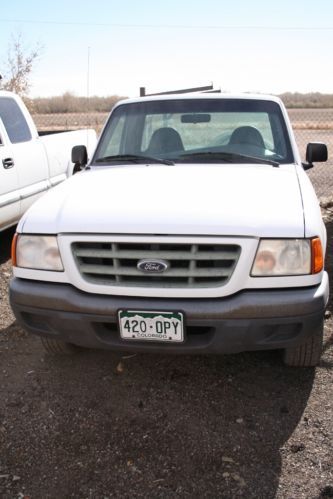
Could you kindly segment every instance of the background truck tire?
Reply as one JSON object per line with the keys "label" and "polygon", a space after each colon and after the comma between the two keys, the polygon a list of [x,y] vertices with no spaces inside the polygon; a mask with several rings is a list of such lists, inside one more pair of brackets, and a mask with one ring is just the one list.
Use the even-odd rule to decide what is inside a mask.
{"label": "background truck tire", "polygon": [[77,353],[78,349],[75,345],[70,344],[60,340],[53,339],[41,337],[41,341],[44,348],[47,353],[54,354],[59,354],[72,355],[76,353]]}
{"label": "background truck tire", "polygon": [[312,336],[303,343],[295,347],[285,348],[283,358],[285,364],[289,366],[302,367],[309,367],[318,365],[322,353],[323,335],[323,331],[324,325],[322,321]]}

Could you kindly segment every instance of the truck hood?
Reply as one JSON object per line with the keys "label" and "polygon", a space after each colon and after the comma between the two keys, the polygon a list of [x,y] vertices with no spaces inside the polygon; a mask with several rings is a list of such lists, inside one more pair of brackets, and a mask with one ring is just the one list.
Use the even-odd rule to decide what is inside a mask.
{"label": "truck hood", "polygon": [[181,165],[127,165],[108,167],[97,167],[72,177],[44,196],[31,207],[23,218],[18,230],[28,233],[86,233],[200,235],[214,235],[264,237],[304,237],[304,223],[302,199],[295,165],[283,165],[279,167],[263,164],[209,164]]}

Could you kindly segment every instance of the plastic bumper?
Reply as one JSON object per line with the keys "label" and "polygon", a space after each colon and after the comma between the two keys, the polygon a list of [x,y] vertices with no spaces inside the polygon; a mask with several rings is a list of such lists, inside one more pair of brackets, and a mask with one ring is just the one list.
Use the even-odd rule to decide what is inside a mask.
{"label": "plastic bumper", "polygon": [[[329,295],[328,277],[325,272],[321,284],[317,287],[275,290],[247,290],[227,298],[211,299],[171,299],[137,298],[121,296],[92,295],[80,291],[69,285],[42,282],[13,278],[10,284],[10,300],[13,311],[18,321],[28,332],[61,340],[86,347],[139,352],[191,353],[234,353],[243,351],[284,348],[301,343],[306,337],[311,336],[322,320]],[[172,344],[125,340],[120,337],[117,321],[119,309],[159,311],[181,311],[184,315],[186,338],[182,344]]]}

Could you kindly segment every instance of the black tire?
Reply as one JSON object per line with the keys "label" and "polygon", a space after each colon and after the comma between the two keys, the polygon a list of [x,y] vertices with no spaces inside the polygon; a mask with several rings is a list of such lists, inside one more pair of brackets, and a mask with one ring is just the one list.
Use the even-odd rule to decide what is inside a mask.
{"label": "black tire", "polygon": [[314,334],[305,341],[299,345],[295,347],[285,348],[283,359],[285,364],[289,366],[300,367],[312,367],[317,366],[320,360],[322,352],[324,323],[322,321],[315,331]]}
{"label": "black tire", "polygon": [[74,345],[60,340],[43,337],[41,337],[41,341],[44,348],[46,352],[50,354],[64,355],[71,355],[75,354],[78,350],[78,348]]}

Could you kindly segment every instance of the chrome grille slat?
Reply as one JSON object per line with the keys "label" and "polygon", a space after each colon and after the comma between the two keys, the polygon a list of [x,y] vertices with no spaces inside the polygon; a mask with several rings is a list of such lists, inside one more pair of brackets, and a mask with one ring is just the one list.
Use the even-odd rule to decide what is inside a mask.
{"label": "chrome grille slat", "polygon": [[[199,245],[193,244],[191,248],[191,259],[189,263],[189,271],[193,273],[197,266],[195,257],[197,256],[198,246]],[[194,279],[194,275],[189,275],[189,285],[193,285],[195,281]]]}
{"label": "chrome grille slat", "polygon": [[[113,264],[115,269],[119,269],[119,261],[117,257],[118,256],[115,256],[113,259]],[[118,250],[118,246],[116,243],[112,243],[112,251],[115,255],[117,255]],[[121,282],[121,277],[119,273],[115,274],[116,278],[116,282],[119,283]]]}
{"label": "chrome grille slat", "polygon": [[[235,268],[240,255],[241,249],[237,244],[216,244],[200,242],[195,244],[187,243],[164,243],[159,241],[155,243],[115,242],[98,242],[83,241],[72,243],[72,252],[79,272],[83,279],[94,284],[128,287],[162,288],[166,287],[177,288],[194,288],[223,286],[228,282]],[[161,273],[145,273],[137,268],[137,263],[143,259],[153,260],[158,259],[169,262],[169,268]]]}
{"label": "chrome grille slat", "polygon": [[[229,260],[235,260],[238,256],[238,252],[222,252],[211,254],[212,253],[202,251],[198,254],[193,253],[190,251],[186,252],[178,251],[166,251],[160,250],[150,251],[120,250],[116,251],[112,249],[108,250],[78,249],[75,254],[79,257],[85,257],[114,258],[118,259],[123,258],[134,258],[138,259],[151,258],[161,258],[169,260],[218,260],[222,259]],[[112,246],[116,246],[114,243]]]}
{"label": "chrome grille slat", "polygon": [[[224,277],[229,276],[229,271],[225,270],[211,269],[202,270],[200,269],[186,270],[178,269],[176,270],[168,270],[159,275],[159,278],[163,279],[169,277],[215,277]],[[91,274],[100,274],[126,276],[143,276],[142,272],[133,268],[119,268],[107,266],[101,266],[95,265],[83,264],[79,267],[82,273]]]}

